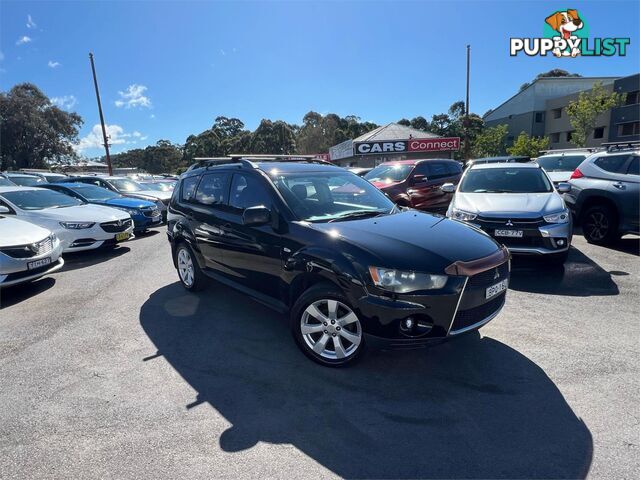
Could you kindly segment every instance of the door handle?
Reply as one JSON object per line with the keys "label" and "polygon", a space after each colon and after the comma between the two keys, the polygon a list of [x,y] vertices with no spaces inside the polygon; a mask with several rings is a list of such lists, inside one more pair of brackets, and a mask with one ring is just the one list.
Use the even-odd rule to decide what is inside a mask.
{"label": "door handle", "polygon": [[622,190],[626,189],[626,185],[621,182],[617,182],[613,184],[614,187],[620,190]]}

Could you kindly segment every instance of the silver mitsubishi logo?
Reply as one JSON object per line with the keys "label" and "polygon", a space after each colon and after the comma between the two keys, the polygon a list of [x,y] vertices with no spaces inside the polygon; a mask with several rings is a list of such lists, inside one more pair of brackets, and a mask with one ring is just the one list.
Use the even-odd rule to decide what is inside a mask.
{"label": "silver mitsubishi logo", "polygon": [[509,227],[513,227],[514,225],[511,219],[509,219],[506,223],[505,225]]}
{"label": "silver mitsubishi logo", "polygon": [[498,268],[496,268],[494,276],[494,280],[500,278],[500,273]]}

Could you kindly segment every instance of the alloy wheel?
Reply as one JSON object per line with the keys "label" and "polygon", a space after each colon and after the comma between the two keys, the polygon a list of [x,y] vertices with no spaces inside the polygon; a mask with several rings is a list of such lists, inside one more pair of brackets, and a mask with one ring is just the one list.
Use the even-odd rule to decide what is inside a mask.
{"label": "alloy wheel", "polygon": [[195,275],[193,262],[191,256],[189,252],[186,248],[180,248],[177,256],[178,270],[180,278],[185,285],[189,288],[193,286],[194,282]]}
{"label": "alloy wheel", "polygon": [[596,241],[600,241],[605,238],[608,232],[609,228],[609,222],[607,218],[603,212],[596,211],[590,214],[586,223],[585,224],[586,230],[591,238]]}
{"label": "alloy wheel", "polygon": [[314,302],[305,309],[301,317],[300,326],[303,339],[309,348],[318,355],[326,359],[337,360],[345,359],[355,354],[362,340],[362,329],[357,315],[346,305],[336,300],[330,299],[323,299]]}

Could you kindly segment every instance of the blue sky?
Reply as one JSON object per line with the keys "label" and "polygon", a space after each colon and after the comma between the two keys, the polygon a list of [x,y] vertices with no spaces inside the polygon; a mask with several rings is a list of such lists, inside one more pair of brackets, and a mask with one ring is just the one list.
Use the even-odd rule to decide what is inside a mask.
{"label": "blue sky", "polygon": [[[81,132],[84,155],[93,156],[103,153],[93,129],[99,123],[87,52],[95,54],[106,121],[110,125],[114,152],[142,146],[164,139],[182,143],[188,135],[206,130],[217,116],[239,117],[252,130],[265,117],[299,124],[307,111],[353,115],[381,124],[403,118],[445,112],[450,104],[465,97],[465,44],[472,44],[471,110],[481,114],[513,95],[522,83],[551,68],[562,68],[588,76],[618,76],[640,72],[640,1],[525,2],[499,1],[345,2],[155,2],[147,1],[113,2],[1,1],[0,6],[0,88],[4,91],[19,82],[33,82],[56,101],[78,112],[86,120]],[[632,37],[627,57],[571,58],[508,56],[509,37],[543,36],[544,18],[559,9],[574,8],[589,22],[591,37]]]}

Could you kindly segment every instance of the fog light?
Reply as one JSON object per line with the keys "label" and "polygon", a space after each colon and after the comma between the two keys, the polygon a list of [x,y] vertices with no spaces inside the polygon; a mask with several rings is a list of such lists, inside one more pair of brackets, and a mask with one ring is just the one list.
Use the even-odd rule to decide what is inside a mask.
{"label": "fog light", "polygon": [[560,239],[556,241],[557,245],[561,247],[565,245],[565,240],[561,239]]}
{"label": "fog light", "polygon": [[405,318],[404,325],[406,329],[410,329],[413,327],[414,323],[414,322],[413,318],[410,317],[406,319]]}

